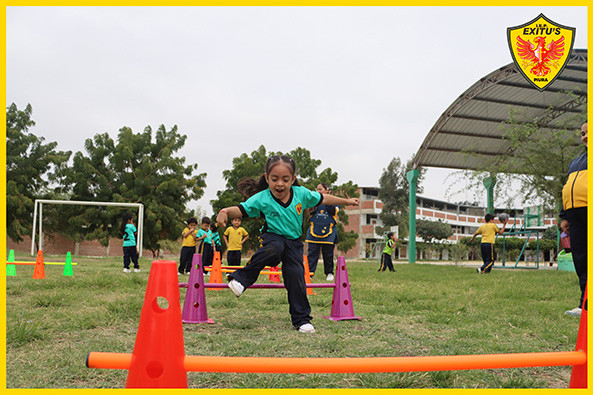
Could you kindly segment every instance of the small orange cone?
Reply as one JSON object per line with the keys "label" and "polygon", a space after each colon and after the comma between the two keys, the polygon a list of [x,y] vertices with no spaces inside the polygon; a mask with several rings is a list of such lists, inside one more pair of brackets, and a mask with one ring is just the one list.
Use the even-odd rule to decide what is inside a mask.
{"label": "small orange cone", "polygon": [[[277,283],[279,283],[281,282],[279,274],[269,274],[269,281]],[[279,270],[277,266],[271,266],[270,269],[270,271],[275,272],[279,272]]]}
{"label": "small orange cone", "polygon": [[33,275],[33,279],[45,279],[44,263],[42,250],[39,250],[37,255],[35,267]]}
{"label": "small orange cone", "polygon": [[[215,250],[210,275],[209,283],[223,283],[222,275],[221,260],[220,252]],[[223,291],[223,288],[208,288],[211,290]]]}
{"label": "small orange cone", "polygon": [[[305,280],[306,284],[311,284],[311,277],[309,269],[308,258],[305,254],[303,257],[303,261],[305,272]],[[316,294],[313,290],[313,288],[307,288],[307,295],[316,295]]]}

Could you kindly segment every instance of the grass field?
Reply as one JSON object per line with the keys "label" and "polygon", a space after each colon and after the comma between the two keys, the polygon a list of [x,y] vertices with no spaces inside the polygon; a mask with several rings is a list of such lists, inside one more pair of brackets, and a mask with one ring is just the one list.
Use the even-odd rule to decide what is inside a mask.
{"label": "grass field", "polygon": [[[575,307],[579,292],[575,273],[547,270],[495,269],[491,275],[479,275],[471,267],[419,264],[396,264],[396,272],[377,272],[378,262],[348,261],[354,312],[365,320],[334,322],[321,317],[330,315],[332,289],[315,289],[316,295],[309,296],[316,333],[302,335],[291,328],[285,289],[249,289],[238,299],[229,291],[206,291],[208,315],[216,324],[183,324],[186,355],[293,357],[375,357],[565,351],[574,351],[579,319],[564,314],[565,310]],[[128,371],[89,369],[85,367],[86,355],[92,351],[132,353],[151,261],[141,258],[142,273],[122,273],[121,258],[75,258],[74,277],[62,276],[63,266],[45,265],[46,279],[32,280],[33,266],[17,266],[17,277],[6,277],[7,341],[7,388],[124,388]],[[356,374],[274,374],[188,373],[189,388],[568,388],[571,367],[542,367],[536,368],[405,373]],[[65,257],[46,257],[46,261],[59,261]],[[17,261],[32,258],[17,255]],[[181,289],[181,304],[186,295]]]}

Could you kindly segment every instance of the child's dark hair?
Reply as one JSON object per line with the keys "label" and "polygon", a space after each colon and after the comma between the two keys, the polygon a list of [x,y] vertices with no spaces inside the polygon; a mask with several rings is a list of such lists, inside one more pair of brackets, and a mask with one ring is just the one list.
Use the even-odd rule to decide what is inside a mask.
{"label": "child's dark hair", "polygon": [[202,224],[206,224],[210,225],[212,221],[211,220],[209,217],[203,217],[201,221]]}
{"label": "child's dark hair", "polygon": [[392,232],[388,232],[387,235],[387,239],[391,239],[391,237],[392,237],[394,233]]}
{"label": "child's dark hair", "polygon": [[210,225],[210,229],[212,232],[216,232],[218,231],[218,227],[216,223],[214,222],[213,221]]}
{"label": "child's dark hair", "polygon": [[494,215],[490,213],[487,213],[484,218],[485,218],[485,222],[488,222],[492,220],[493,218],[494,220]]}
{"label": "child's dark hair", "polygon": [[125,229],[128,222],[128,220],[129,220],[133,218],[132,214],[128,213],[124,213],[122,216],[122,223],[120,227],[120,234],[123,235],[124,235]]}
{"label": "child's dark hair", "polygon": [[324,182],[320,182],[319,185],[321,185],[324,189],[329,190],[330,190],[329,186],[328,184]]}
{"label": "child's dark hair", "polygon": [[197,219],[195,217],[191,217],[186,221],[188,225],[191,224],[197,224]]}
{"label": "child's dark hair", "polygon": [[[249,197],[259,192],[269,188],[269,186],[264,176],[269,173],[273,167],[280,163],[283,163],[289,165],[292,175],[296,175],[296,166],[294,160],[288,156],[284,155],[275,155],[268,158],[265,165],[265,173],[257,180],[250,178],[242,179],[238,185],[238,190],[244,197]],[[293,185],[300,186],[297,178],[293,184]]]}

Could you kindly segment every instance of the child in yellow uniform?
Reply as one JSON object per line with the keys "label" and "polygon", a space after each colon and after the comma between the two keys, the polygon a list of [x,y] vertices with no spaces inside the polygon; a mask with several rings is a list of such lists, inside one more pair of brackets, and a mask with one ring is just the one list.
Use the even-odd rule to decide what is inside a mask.
{"label": "child in yellow uniform", "polygon": [[241,217],[236,217],[231,220],[232,226],[226,229],[223,235],[224,240],[227,247],[227,259],[229,266],[241,266],[241,259],[242,247],[244,243],[249,237],[248,233],[241,225],[242,221]]}
{"label": "child in yellow uniform", "polygon": [[178,273],[179,275],[190,272],[192,260],[194,255],[196,251],[196,233],[197,219],[194,217],[190,217],[187,222],[187,227],[183,230],[182,235],[183,240],[180,255],[180,263],[178,269]]}
{"label": "child in yellow uniform", "polygon": [[471,238],[470,243],[473,241],[478,234],[482,234],[481,248],[481,252],[484,263],[481,268],[476,269],[479,274],[491,272],[494,261],[494,246],[496,234],[503,235],[508,219],[504,220],[502,229],[499,229],[497,225],[494,222],[494,216],[488,212],[485,216],[485,224],[481,225]]}

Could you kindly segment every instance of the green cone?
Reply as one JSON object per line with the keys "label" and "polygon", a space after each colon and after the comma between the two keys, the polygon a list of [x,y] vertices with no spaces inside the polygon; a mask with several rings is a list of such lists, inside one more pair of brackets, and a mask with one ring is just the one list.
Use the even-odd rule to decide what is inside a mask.
{"label": "green cone", "polygon": [[14,250],[11,249],[9,252],[9,256],[7,262],[6,271],[6,275],[9,276],[16,276],[16,267],[14,264],[10,264],[11,262],[15,262],[15,259]]}
{"label": "green cone", "polygon": [[73,271],[71,259],[71,254],[72,253],[68,252],[67,253],[66,259],[64,267],[63,276],[73,276]]}

